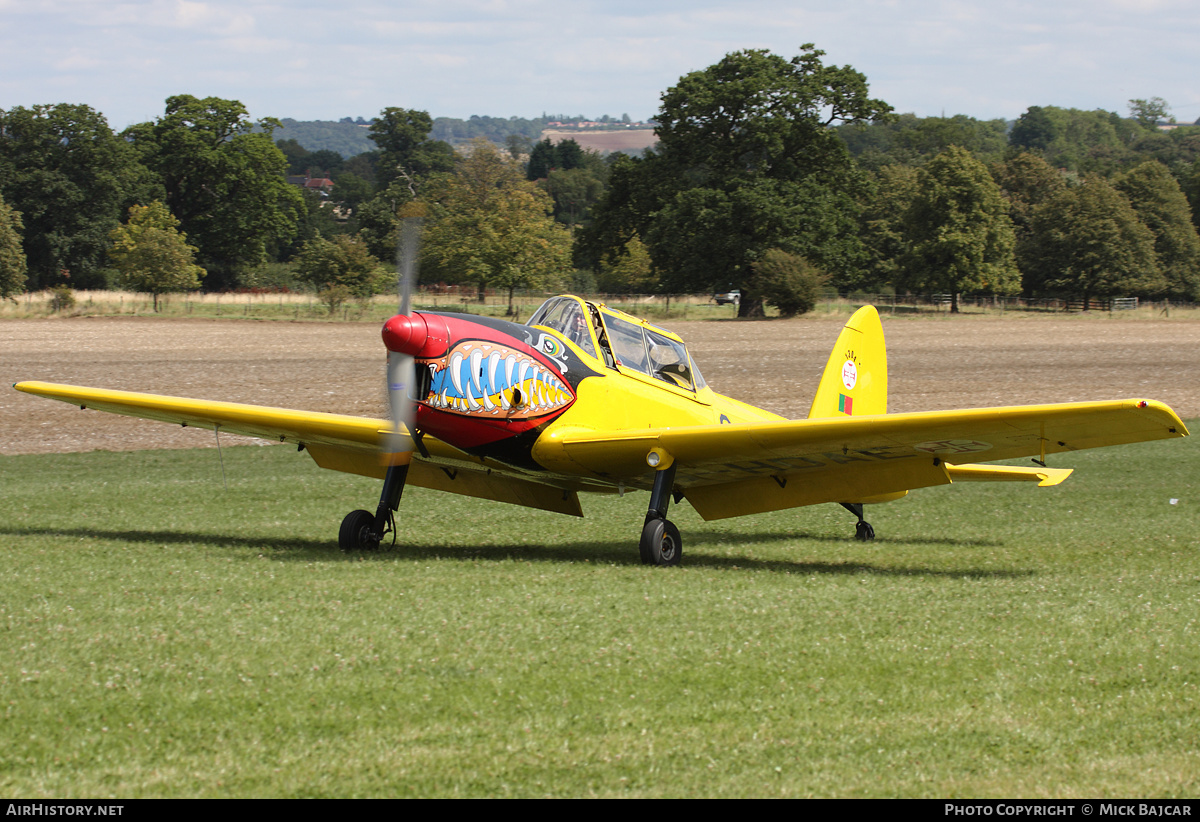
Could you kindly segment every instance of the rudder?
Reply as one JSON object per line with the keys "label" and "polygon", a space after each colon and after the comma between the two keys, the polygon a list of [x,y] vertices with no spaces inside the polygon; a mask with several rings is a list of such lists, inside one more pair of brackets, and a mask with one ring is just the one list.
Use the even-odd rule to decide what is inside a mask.
{"label": "rudder", "polygon": [[855,312],[840,333],[825,368],[809,413],[808,418],[879,415],[887,413],[887,369],[886,350],[881,320],[875,307],[867,305]]}

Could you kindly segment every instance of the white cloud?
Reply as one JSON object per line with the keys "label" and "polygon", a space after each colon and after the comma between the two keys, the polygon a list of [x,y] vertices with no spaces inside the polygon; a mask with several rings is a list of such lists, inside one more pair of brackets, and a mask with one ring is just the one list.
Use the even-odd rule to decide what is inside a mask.
{"label": "white cloud", "polygon": [[662,92],[684,74],[711,64],[732,50],[763,47],[791,57],[802,43],[813,41],[831,63],[852,65],[867,75],[874,92],[903,111],[1017,117],[1029,104],[1123,109],[1127,97],[1163,96],[1184,120],[1200,115],[1200,90],[1193,90],[1200,23],[1191,3],[1178,0],[1069,0],[1048,4],[1026,0],[805,0],[744,0],[739,3],[674,0],[349,0],[337,5],[315,0],[44,0],[36,4],[0,0],[0,108],[61,100],[66,92],[104,111],[117,127],[160,113],[163,98],[176,93],[215,94],[241,99],[257,113],[306,118],[372,114],[388,104],[429,109],[435,115],[533,116],[544,111],[651,116]]}

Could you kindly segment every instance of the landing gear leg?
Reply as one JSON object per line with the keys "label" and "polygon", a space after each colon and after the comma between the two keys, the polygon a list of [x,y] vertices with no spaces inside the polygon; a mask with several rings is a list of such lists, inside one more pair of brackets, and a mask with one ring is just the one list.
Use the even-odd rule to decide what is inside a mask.
{"label": "landing gear leg", "polygon": [[344,518],[339,533],[339,545],[344,552],[377,550],[383,538],[390,531],[395,539],[395,523],[393,513],[397,508],[404,488],[409,467],[408,459],[412,455],[405,455],[404,463],[388,466],[378,506],[375,514],[362,510],[352,512]]}
{"label": "landing gear leg", "polygon": [[856,530],[855,539],[862,541],[873,541],[875,537],[874,531],[871,525],[864,520],[864,506],[860,503],[841,503],[844,508],[854,514],[858,519]]}
{"label": "landing gear leg", "polygon": [[652,491],[650,504],[639,543],[639,552],[643,564],[671,566],[680,564],[682,556],[682,541],[678,528],[666,518],[671,496],[675,472],[674,463],[668,467],[657,471]]}

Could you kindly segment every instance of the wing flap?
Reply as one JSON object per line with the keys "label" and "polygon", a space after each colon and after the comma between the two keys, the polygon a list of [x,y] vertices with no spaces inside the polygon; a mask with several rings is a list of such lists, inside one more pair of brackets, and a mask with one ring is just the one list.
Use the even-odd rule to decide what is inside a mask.
{"label": "wing flap", "polygon": [[[448,467],[425,461],[414,454],[406,480],[411,485],[581,517],[583,514],[577,492],[533,482],[512,475],[464,467],[460,464]],[[377,453],[315,443],[306,448],[319,467],[382,479],[386,470]]]}
{"label": "wing flap", "polygon": [[827,502],[843,502],[883,497],[897,497],[911,489],[949,484],[951,480],[945,464],[940,459],[924,456],[906,460],[875,464],[869,463],[845,464],[823,470],[817,475],[806,475],[759,477],[720,484],[689,487],[684,490],[684,495],[704,520],[710,520],[785,509]]}

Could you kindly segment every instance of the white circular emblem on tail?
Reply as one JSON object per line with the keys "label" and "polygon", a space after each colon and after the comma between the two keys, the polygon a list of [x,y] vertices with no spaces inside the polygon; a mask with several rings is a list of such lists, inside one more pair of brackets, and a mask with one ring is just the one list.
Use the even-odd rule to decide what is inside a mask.
{"label": "white circular emblem on tail", "polygon": [[855,387],[858,377],[858,370],[854,360],[846,360],[842,370],[842,378],[844,386],[846,390],[851,390]]}

